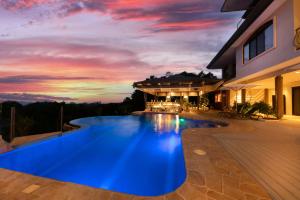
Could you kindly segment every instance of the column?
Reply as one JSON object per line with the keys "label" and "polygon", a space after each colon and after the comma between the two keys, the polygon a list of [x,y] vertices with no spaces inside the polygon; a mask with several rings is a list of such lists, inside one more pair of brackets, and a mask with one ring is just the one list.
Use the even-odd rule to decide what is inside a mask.
{"label": "column", "polygon": [[275,86],[276,102],[275,110],[276,112],[277,118],[280,119],[283,117],[284,113],[284,107],[283,90],[283,78],[280,74],[279,76],[275,77]]}
{"label": "column", "polygon": [[231,102],[230,97],[230,90],[226,90],[225,92],[226,96],[226,108],[229,109],[230,107],[230,100]]}
{"label": "column", "polygon": [[147,93],[144,92],[144,100],[145,110],[147,107]]}
{"label": "column", "polygon": [[197,92],[197,108],[199,111],[200,103],[200,92]]}
{"label": "column", "polygon": [[9,142],[13,142],[11,141],[14,139],[15,135],[15,121],[16,117],[15,114],[16,116],[16,111],[15,107],[11,107],[10,123],[10,135]]}
{"label": "column", "polygon": [[264,102],[268,104],[269,104],[269,89],[265,88],[267,89],[264,89]]}
{"label": "column", "polygon": [[181,91],[180,96],[180,104],[182,107],[183,103],[183,95]]}
{"label": "column", "polygon": [[153,100],[158,101],[158,92],[156,92],[155,95],[155,99]]}
{"label": "column", "polygon": [[246,89],[242,89],[241,92],[241,101],[243,104],[246,103]]}

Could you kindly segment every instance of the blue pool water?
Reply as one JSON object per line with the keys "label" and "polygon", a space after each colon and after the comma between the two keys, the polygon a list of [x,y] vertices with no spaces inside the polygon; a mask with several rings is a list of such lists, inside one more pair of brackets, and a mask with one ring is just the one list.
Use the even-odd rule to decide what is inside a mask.
{"label": "blue pool water", "polygon": [[78,119],[71,122],[73,124],[79,125],[83,128],[71,132],[59,137],[54,137],[23,146],[4,154],[0,155],[0,167],[18,171],[39,176],[101,188],[131,194],[147,196],[152,196],[161,195],[172,191],[179,187],[184,181],[186,177],[185,165],[180,135],[182,130],[186,128],[197,127],[215,127],[219,125],[208,121],[198,121],[183,119],[175,115],[168,115],[156,114],[154,115],[134,116],[100,117],[95,117]]}

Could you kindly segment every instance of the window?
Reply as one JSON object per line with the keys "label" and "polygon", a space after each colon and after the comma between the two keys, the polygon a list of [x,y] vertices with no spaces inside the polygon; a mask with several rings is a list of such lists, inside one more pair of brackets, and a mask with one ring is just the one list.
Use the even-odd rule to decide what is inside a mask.
{"label": "window", "polygon": [[265,31],[265,45],[266,49],[272,48],[274,45],[273,46],[274,38],[273,40],[274,35],[273,30],[273,24],[272,24],[266,28]]}
{"label": "window", "polygon": [[270,21],[260,28],[248,41],[244,46],[243,49],[243,59],[244,63],[250,60],[274,46],[274,36],[273,25],[273,21]]}
{"label": "window", "polygon": [[247,61],[249,61],[249,52],[250,54],[249,49],[249,43],[245,45],[244,48],[244,62]]}

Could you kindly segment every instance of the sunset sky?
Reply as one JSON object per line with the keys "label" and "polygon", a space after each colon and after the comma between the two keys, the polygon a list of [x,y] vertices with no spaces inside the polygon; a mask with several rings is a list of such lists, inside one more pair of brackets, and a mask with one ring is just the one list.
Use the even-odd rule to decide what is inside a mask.
{"label": "sunset sky", "polygon": [[241,13],[219,13],[223,0],[0,0],[0,101],[8,100],[27,101],[41,101],[45,100],[58,101],[92,102],[96,101],[107,102],[120,102],[133,91],[132,83],[146,78],[152,75],[160,76],[169,71],[174,73],[184,71],[200,73],[235,30]]}

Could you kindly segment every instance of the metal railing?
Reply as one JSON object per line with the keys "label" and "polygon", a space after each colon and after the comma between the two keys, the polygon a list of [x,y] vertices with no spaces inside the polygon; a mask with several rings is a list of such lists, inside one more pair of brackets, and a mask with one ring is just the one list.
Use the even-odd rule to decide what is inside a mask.
{"label": "metal railing", "polygon": [[[6,115],[4,116],[3,117],[4,113],[2,103],[0,103],[0,140],[1,138],[1,137],[8,142],[12,142],[13,140],[17,135],[16,133],[17,125],[20,125],[16,119],[17,119],[18,111],[15,106],[13,106],[6,108]],[[59,111],[58,122],[59,120],[59,127],[57,127],[60,132],[59,136],[60,135],[61,136],[64,130],[64,108],[62,104]]]}

